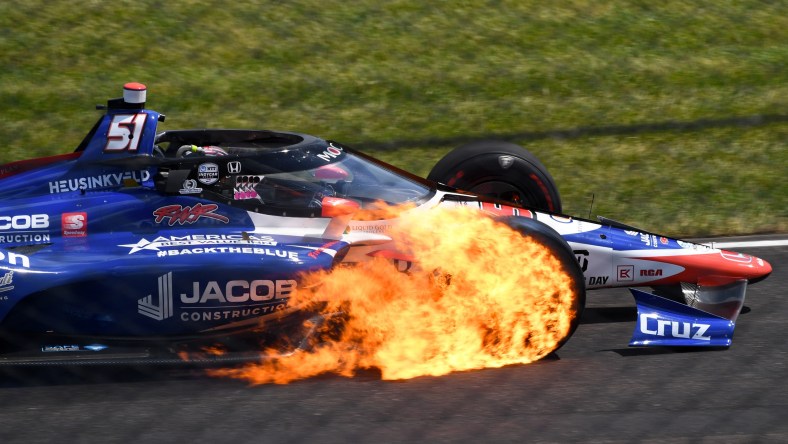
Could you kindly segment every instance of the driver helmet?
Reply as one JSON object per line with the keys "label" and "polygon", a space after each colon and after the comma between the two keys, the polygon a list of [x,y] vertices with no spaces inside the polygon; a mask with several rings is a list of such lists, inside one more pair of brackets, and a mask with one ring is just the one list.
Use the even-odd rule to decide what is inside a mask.
{"label": "driver helmet", "polygon": [[178,153],[184,157],[198,155],[211,157],[220,156],[225,156],[229,154],[220,147],[216,146],[202,146],[202,147],[194,145],[184,145],[179,148]]}

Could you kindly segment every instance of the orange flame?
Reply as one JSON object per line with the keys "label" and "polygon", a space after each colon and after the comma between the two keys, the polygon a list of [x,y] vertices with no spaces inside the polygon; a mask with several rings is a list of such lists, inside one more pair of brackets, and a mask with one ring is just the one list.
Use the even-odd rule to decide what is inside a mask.
{"label": "orange flame", "polygon": [[212,375],[245,379],[254,384],[283,383],[328,372],[351,377],[357,369],[378,368],[384,379],[403,379],[426,375],[442,375],[450,372],[527,363],[540,359],[556,349],[571,331],[578,296],[571,277],[550,249],[475,210],[462,208],[412,211],[402,214],[391,234],[398,242],[397,248],[418,259],[418,270],[400,274],[389,261],[382,258],[304,276],[302,287],[290,301],[297,307],[313,307],[318,303],[326,305],[323,313],[343,312],[343,327],[338,339],[316,345],[314,350],[265,360],[242,368],[213,370]]}

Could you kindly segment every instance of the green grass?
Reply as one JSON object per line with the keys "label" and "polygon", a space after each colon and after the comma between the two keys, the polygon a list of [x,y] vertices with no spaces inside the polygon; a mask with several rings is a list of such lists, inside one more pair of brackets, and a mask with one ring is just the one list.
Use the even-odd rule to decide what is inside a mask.
{"label": "green grass", "polygon": [[[74,148],[97,118],[91,107],[119,94],[122,83],[136,80],[149,85],[149,106],[169,115],[163,129],[211,126],[299,130],[348,143],[420,174],[426,174],[437,159],[460,141],[496,137],[521,143],[542,158],[558,182],[567,212],[587,215],[592,193],[597,197],[593,212],[665,233],[683,236],[788,231],[788,148],[788,43],[788,3],[750,1],[664,2],[562,1],[347,2],[306,0],[293,2],[123,1],[48,2],[33,0],[0,3],[0,135],[4,142],[0,162],[63,152]],[[779,117],[769,125],[701,125],[693,130],[629,131],[625,129],[664,122],[727,121],[759,115]],[[620,126],[621,132],[575,134],[564,130]],[[536,138],[527,135],[553,130],[556,137]]]}

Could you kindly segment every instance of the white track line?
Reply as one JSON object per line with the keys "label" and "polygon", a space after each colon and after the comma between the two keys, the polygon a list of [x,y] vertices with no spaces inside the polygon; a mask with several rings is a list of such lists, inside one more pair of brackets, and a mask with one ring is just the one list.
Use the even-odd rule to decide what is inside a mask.
{"label": "white track line", "polygon": [[750,241],[728,242],[708,242],[704,244],[715,248],[746,248],[767,247],[788,246],[788,240],[762,240],[760,241]]}

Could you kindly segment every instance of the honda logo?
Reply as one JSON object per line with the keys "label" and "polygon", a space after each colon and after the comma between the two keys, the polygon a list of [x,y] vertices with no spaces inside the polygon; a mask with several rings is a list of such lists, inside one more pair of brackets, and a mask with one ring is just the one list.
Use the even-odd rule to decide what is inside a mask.
{"label": "honda logo", "polygon": [[229,162],[227,163],[227,167],[228,173],[233,174],[238,174],[240,173],[242,168],[241,163],[242,162],[236,161],[232,161],[234,162]]}

